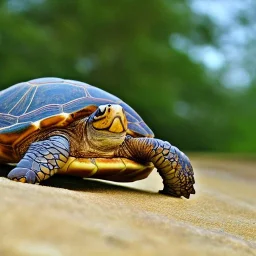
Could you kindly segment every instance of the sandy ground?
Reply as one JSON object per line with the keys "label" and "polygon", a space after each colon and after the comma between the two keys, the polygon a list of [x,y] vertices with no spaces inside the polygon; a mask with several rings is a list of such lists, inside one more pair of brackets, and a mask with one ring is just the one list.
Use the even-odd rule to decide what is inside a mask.
{"label": "sandy ground", "polygon": [[103,182],[63,177],[54,177],[42,186],[17,183],[0,177],[0,256],[11,256],[20,255],[28,256],[97,255],[150,255],[240,255],[256,255],[256,163],[247,161],[219,160],[208,158],[193,158],[192,162],[194,166],[196,177],[196,189],[197,193],[188,200],[169,197],[156,193],[162,186],[161,181],[156,172],[152,172],[148,179],[123,186]]}

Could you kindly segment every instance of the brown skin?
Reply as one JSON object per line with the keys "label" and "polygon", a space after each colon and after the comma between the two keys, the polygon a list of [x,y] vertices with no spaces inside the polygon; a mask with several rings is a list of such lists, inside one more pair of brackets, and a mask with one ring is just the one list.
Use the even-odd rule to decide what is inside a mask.
{"label": "brown skin", "polygon": [[[78,120],[63,128],[58,127],[54,128],[51,127],[47,129],[39,130],[32,134],[15,146],[18,160],[21,159],[28,149],[31,144],[36,141],[42,141],[52,136],[59,135],[65,136],[70,142],[70,155],[79,158],[104,157],[110,158],[114,156],[114,152],[119,145],[124,141],[128,127],[126,117],[121,106],[117,105],[102,105],[102,109],[106,108],[104,114],[99,116],[92,116]],[[100,107],[98,109],[101,114]]]}

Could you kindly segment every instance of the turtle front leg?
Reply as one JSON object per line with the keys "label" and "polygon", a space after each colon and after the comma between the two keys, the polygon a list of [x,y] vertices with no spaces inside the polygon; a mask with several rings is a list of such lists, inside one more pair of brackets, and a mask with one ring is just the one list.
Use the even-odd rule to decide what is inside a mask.
{"label": "turtle front leg", "polygon": [[133,138],[128,136],[121,146],[116,152],[116,155],[124,157],[131,158],[138,161],[148,161],[152,162],[157,169],[160,175],[163,179],[164,189],[159,192],[166,194],[177,197],[183,196],[189,198],[191,194],[195,194],[195,191],[193,185],[195,182],[193,169],[189,160],[187,156],[176,147],[172,145],[168,142],[157,139],[149,138]]}
{"label": "turtle front leg", "polygon": [[24,156],[17,165],[8,175],[9,179],[25,183],[39,183],[44,180],[48,179],[49,177],[54,175],[58,170],[64,166],[69,156],[69,142],[66,137],[60,136],[53,136],[49,138],[49,139],[32,143]]}

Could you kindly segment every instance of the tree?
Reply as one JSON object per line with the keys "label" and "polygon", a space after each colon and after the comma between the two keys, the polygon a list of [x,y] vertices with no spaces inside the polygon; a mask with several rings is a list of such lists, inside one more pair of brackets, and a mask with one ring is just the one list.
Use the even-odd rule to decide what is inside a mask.
{"label": "tree", "polygon": [[180,35],[199,44],[207,43],[214,44],[216,39],[210,29],[214,24],[203,15],[194,15],[187,1],[174,0],[169,2],[164,0],[156,1],[152,0],[144,1],[126,0],[118,1],[114,0],[104,1],[97,0],[77,1],[54,1],[50,0],[24,1],[17,8],[18,1],[1,1],[0,11],[0,26],[1,46],[0,51],[1,67],[0,72],[2,89],[15,83],[37,77],[48,76],[56,76],[84,81],[99,87],[117,95],[137,110],[159,137],[167,140],[183,149],[190,150],[229,150],[233,142],[233,138],[229,135],[234,128],[230,124],[230,102],[233,96],[228,93],[217,78],[210,75],[207,69],[200,63],[196,63],[188,53],[181,51],[172,44],[172,35]]}

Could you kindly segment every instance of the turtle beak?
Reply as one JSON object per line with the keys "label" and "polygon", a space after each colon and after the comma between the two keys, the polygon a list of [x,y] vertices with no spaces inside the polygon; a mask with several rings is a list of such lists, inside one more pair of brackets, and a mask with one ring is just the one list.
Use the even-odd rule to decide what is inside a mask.
{"label": "turtle beak", "polygon": [[107,105],[103,105],[99,106],[99,107],[95,113],[94,118],[93,124],[94,128],[95,128],[99,130],[107,130],[110,132],[117,133],[121,133],[126,131],[128,127],[128,125],[126,117],[125,112],[121,106],[116,104],[109,104]]}
{"label": "turtle beak", "polygon": [[114,118],[112,123],[109,129],[110,132],[116,132],[118,133],[126,131],[128,127],[127,122],[126,116],[124,111],[122,107],[118,105],[111,105],[113,106],[112,110]]}

